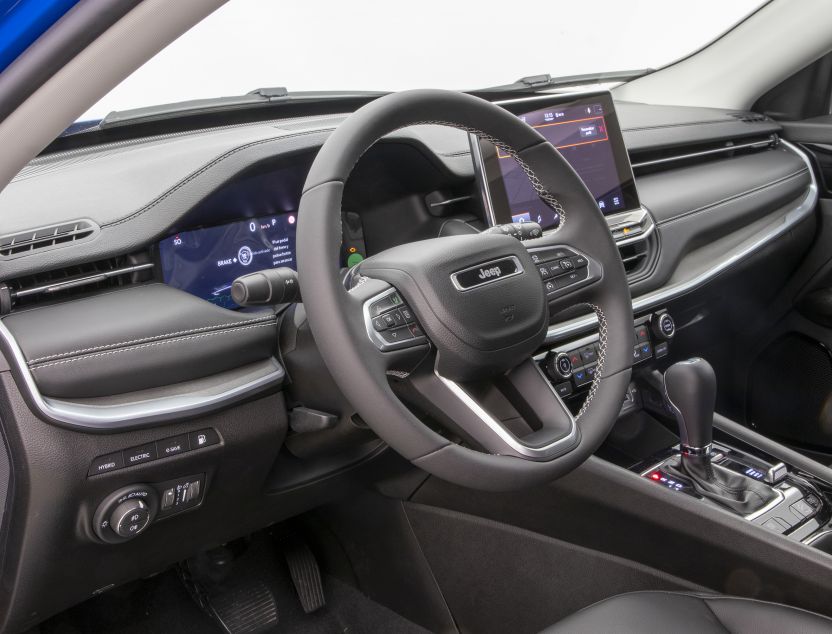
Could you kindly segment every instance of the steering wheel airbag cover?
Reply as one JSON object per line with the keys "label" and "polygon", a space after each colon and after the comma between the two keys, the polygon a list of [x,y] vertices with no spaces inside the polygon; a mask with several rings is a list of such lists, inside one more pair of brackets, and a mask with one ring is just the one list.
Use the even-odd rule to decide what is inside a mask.
{"label": "steering wheel airbag cover", "polygon": [[[543,342],[548,325],[548,313],[539,275],[528,252],[518,240],[505,235],[477,235],[445,237],[402,245],[386,251],[363,262],[358,269],[362,275],[387,281],[404,294],[430,339],[440,351],[438,370],[446,377],[462,381],[513,367],[533,355]],[[468,271],[472,286],[461,289],[457,277],[460,271]],[[503,262],[512,273],[504,274],[496,264]]]}

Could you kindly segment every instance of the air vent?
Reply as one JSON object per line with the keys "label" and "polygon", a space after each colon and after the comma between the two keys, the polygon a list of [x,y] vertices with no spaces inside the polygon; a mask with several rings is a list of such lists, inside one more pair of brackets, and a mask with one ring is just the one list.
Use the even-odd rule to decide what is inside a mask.
{"label": "air vent", "polygon": [[728,115],[746,123],[760,123],[770,121],[769,117],[763,114],[754,112],[732,112]]}
{"label": "air vent", "polygon": [[777,146],[779,139],[776,134],[765,134],[735,139],[731,139],[697,144],[681,147],[674,147],[631,154],[631,160],[634,173],[640,175],[733,157],[769,150]]}
{"label": "air vent", "polygon": [[153,263],[149,253],[144,252],[135,254],[110,258],[103,260],[59,269],[15,279],[0,285],[0,290],[5,292],[10,302],[0,301],[0,307],[10,303],[12,310],[50,301],[63,300],[107,289],[143,283],[153,279]]}
{"label": "air vent", "polygon": [[619,252],[626,272],[628,277],[633,276],[641,272],[647,263],[648,255],[648,243],[644,241],[619,246]]}
{"label": "air vent", "polygon": [[93,237],[98,231],[97,225],[89,220],[78,220],[70,222],[38,228],[14,234],[7,235],[0,237],[0,258],[7,259],[28,255],[34,252],[52,248],[62,245],[87,240]]}

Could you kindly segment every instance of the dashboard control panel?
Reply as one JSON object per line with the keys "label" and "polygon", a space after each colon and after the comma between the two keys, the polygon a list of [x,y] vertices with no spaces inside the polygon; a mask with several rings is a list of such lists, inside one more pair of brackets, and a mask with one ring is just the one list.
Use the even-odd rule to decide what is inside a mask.
{"label": "dashboard control panel", "polygon": [[[565,343],[551,350],[540,360],[542,369],[551,381],[558,395],[563,398],[579,394],[590,385],[596,374],[600,353],[597,334],[576,341]],[[669,355],[670,349],[670,341],[675,333],[675,324],[671,316],[667,311],[662,310],[649,315],[640,317],[634,320],[633,338],[633,366],[644,363],[652,359],[661,359]]]}
{"label": "dashboard control panel", "polygon": [[97,537],[106,543],[120,543],[137,537],[148,529],[151,524],[174,514],[199,506],[204,498],[206,475],[202,473],[153,484],[136,484],[125,487],[113,492],[100,503],[94,514],[92,528]]}
{"label": "dashboard control panel", "polygon": [[99,475],[120,469],[173,456],[214,445],[219,444],[220,440],[219,434],[211,427],[186,434],[170,437],[165,439],[96,457],[92,462],[88,471],[88,477]]}

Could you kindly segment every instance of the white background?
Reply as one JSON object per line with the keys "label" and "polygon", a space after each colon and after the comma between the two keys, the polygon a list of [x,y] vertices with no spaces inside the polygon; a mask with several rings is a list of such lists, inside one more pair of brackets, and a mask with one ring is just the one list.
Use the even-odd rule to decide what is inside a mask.
{"label": "white background", "polygon": [[509,83],[523,76],[548,73],[554,76],[661,66],[690,53],[731,27],[759,5],[761,0],[698,0],[693,3],[669,0],[547,0],[511,1],[397,0],[313,0],[295,1],[261,0],[232,0],[162,51],[87,112],[81,119],[99,119],[110,111],[201,98],[243,94],[259,87],[284,86],[291,91],[318,90],[397,90],[419,87],[467,89]]}

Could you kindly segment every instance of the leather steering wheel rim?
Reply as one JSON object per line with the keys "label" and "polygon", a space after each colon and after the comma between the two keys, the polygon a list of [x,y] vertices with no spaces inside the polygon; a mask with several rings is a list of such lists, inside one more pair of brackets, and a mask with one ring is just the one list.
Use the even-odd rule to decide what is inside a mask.
{"label": "leather steering wheel rim", "polygon": [[[299,209],[297,236],[298,274],[307,317],[318,348],[338,387],[368,424],[388,445],[421,469],[456,484],[484,490],[511,490],[548,482],[573,470],[589,457],[603,441],[616,420],[630,377],[633,337],[632,304],[623,265],[604,218],[580,178],[549,142],[511,113],[487,101],[463,93],[435,90],[414,90],[383,96],[350,115],[325,142],[308,173]],[[424,425],[390,389],[391,355],[380,354],[367,336],[367,323],[361,308],[375,292],[390,285],[371,278],[347,291],[338,263],[341,241],[341,205],[344,185],[357,161],[380,138],[403,127],[427,123],[447,125],[487,138],[520,162],[542,199],[563,213],[559,229],[522,245],[529,249],[563,243],[589,255],[601,272],[596,281],[584,290],[580,301],[590,305],[599,317],[601,348],[596,375],[567,447],[550,458],[529,460],[519,456],[487,453],[455,443]],[[360,273],[369,277],[384,276],[385,266],[372,264],[370,257]],[[530,257],[522,250],[523,275],[537,275]],[[516,249],[506,241],[514,238],[491,236],[489,244]],[[543,331],[535,335],[542,345],[549,316],[546,311]],[[420,318],[433,319],[424,303]],[[407,274],[399,271],[393,280],[406,280]]]}

